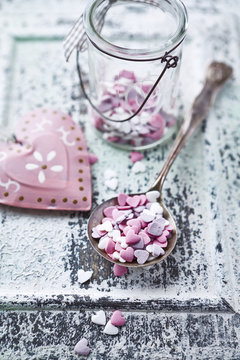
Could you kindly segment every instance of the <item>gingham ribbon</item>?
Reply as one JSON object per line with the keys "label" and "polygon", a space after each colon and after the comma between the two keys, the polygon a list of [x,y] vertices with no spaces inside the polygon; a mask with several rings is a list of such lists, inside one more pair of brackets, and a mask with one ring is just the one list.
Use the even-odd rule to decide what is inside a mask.
{"label": "gingham ribbon", "polygon": [[82,14],[73,27],[64,40],[63,45],[65,58],[67,62],[68,61],[74,49],[76,48],[80,51],[85,51],[87,48],[87,38],[83,25],[83,18]]}

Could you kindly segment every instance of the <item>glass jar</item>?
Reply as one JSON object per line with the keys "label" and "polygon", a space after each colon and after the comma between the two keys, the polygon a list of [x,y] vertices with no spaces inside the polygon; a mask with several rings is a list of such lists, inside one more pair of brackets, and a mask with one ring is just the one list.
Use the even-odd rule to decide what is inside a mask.
{"label": "glass jar", "polygon": [[181,55],[182,42],[185,36],[187,27],[187,12],[181,0],[94,0],[85,10],[83,17],[83,22],[88,42],[89,76],[89,91],[88,98],[92,106],[92,121],[94,126],[106,141],[117,147],[128,149],[144,149],[163,142],[170,137],[176,129],[177,117],[175,103]]}

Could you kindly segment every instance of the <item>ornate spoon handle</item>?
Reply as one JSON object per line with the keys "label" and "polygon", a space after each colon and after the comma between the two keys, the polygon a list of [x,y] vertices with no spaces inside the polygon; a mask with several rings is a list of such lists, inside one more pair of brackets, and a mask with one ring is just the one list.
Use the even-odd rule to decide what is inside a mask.
{"label": "ornate spoon handle", "polygon": [[206,117],[215,99],[217,94],[227,80],[231,77],[233,72],[232,68],[224,63],[212,62],[208,67],[204,86],[200,93],[196,98],[193,103],[190,113],[186,118],[184,122],[174,143],[169,155],[164,164],[154,184],[152,185],[151,190],[157,190],[161,192],[163,184],[169,171],[169,170],[175,159],[186,142],[187,140],[196,128]]}

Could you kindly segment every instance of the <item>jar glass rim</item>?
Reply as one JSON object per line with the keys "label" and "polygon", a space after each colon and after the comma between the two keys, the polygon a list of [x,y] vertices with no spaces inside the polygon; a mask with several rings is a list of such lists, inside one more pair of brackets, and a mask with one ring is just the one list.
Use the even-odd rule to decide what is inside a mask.
{"label": "jar glass rim", "polygon": [[[122,59],[129,60],[148,60],[155,59],[159,58],[165,54],[165,52],[170,50],[174,48],[183,41],[184,37],[185,37],[188,25],[188,18],[187,11],[185,6],[181,0],[165,0],[168,4],[173,5],[177,8],[179,20],[178,27],[175,32],[166,42],[162,43],[159,49],[150,50],[138,49],[131,49],[123,47],[118,46],[108,41],[101,36],[94,26],[93,20],[92,18],[96,9],[104,0],[95,0],[86,7],[84,13],[83,20],[84,26],[87,36],[92,43],[100,50],[109,55],[118,57]],[[145,5],[151,5],[147,1]]]}

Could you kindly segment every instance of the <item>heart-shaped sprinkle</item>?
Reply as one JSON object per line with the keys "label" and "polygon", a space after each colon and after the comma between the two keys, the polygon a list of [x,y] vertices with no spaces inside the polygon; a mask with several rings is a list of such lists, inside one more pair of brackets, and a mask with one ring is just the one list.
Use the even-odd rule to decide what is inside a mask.
{"label": "heart-shaped sprinkle", "polygon": [[165,253],[166,252],[162,249],[163,248],[155,243],[152,245],[152,256],[157,257],[161,255],[164,255]]}
{"label": "heart-shaped sprinkle", "polygon": [[152,203],[151,202],[150,211],[153,212],[155,214],[160,214],[160,216],[163,212],[163,210],[160,204],[156,202]]}
{"label": "heart-shaped sprinkle", "polygon": [[[120,253],[117,251],[116,251],[112,254],[112,258],[116,260],[119,260],[120,258]],[[111,256],[110,254],[109,256]]]}
{"label": "heart-shaped sprinkle", "polygon": [[138,161],[141,161],[143,158],[144,157],[142,153],[136,152],[131,152],[130,156],[130,160],[134,163]]}
{"label": "heart-shaped sprinkle", "polygon": [[93,314],[91,318],[91,321],[96,324],[99,325],[105,325],[106,323],[106,318],[105,314],[103,310],[99,310],[101,311],[96,312],[96,314]]}
{"label": "heart-shaped sprinkle", "polygon": [[111,169],[106,169],[104,173],[104,176],[105,180],[111,180],[113,178],[117,178],[117,175],[115,171]]}
{"label": "heart-shaped sprinkle", "polygon": [[112,218],[112,213],[115,208],[115,206],[111,206],[106,208],[103,210],[104,215],[109,218]]}
{"label": "heart-shaped sprinkle", "polygon": [[98,163],[98,158],[95,154],[91,153],[89,153],[89,161],[90,165],[92,165],[96,163],[97,161]]}
{"label": "heart-shaped sprinkle", "polygon": [[151,191],[150,191],[146,193],[146,196],[149,202],[156,202],[156,201],[160,196],[160,192],[155,190]]}
{"label": "heart-shaped sprinkle", "polygon": [[115,250],[115,243],[110,237],[109,239],[106,246],[105,251],[109,254],[113,254]]}
{"label": "heart-shaped sprinkle", "polygon": [[104,222],[98,226],[98,230],[103,231],[109,232],[113,230],[112,223],[108,220]]}
{"label": "heart-shaped sprinkle", "polygon": [[4,156],[0,164],[0,175],[2,191],[2,196],[0,196],[0,203],[18,207],[38,209],[87,211],[91,209],[91,179],[89,159],[86,145],[82,131],[70,116],[56,111],[40,109],[36,109],[22,118],[17,124],[18,124],[14,132],[17,138],[23,145],[17,144],[0,143],[0,153]]}
{"label": "heart-shaped sprinkle", "polygon": [[98,248],[102,250],[105,250],[106,247],[108,242],[109,238],[108,236],[104,236],[106,237],[102,237],[99,241],[98,244]]}
{"label": "heart-shaped sprinkle", "polygon": [[145,263],[148,259],[149,255],[149,252],[145,250],[136,250],[135,249],[134,254],[137,259],[138,264],[142,264],[141,265]]}
{"label": "heart-shaped sprinkle", "polygon": [[144,242],[144,246],[145,245],[149,244],[151,240],[149,236],[143,231],[141,231],[140,233],[139,231],[139,237],[140,235],[143,240]]}
{"label": "heart-shaped sprinkle", "polygon": [[114,264],[113,268],[114,274],[115,276],[120,277],[126,274],[127,272],[127,267],[121,266],[117,264]]}
{"label": "heart-shaped sprinkle", "polygon": [[139,204],[140,200],[140,196],[136,195],[134,196],[128,196],[126,200],[127,204],[134,208],[135,206],[136,208]]}
{"label": "heart-shaped sprinkle", "polygon": [[140,197],[140,201],[139,205],[144,205],[146,203],[147,199],[146,195],[145,194],[141,194]]}
{"label": "heart-shaped sprinkle", "polygon": [[115,250],[119,252],[123,249],[120,243],[116,243],[115,246]]}
{"label": "heart-shaped sprinkle", "polygon": [[121,206],[125,206],[126,204],[127,195],[122,193],[121,192],[118,196],[118,204]]}
{"label": "heart-shaped sprinkle", "polygon": [[144,241],[142,235],[140,239],[138,243],[137,241],[137,243],[132,245],[132,248],[135,249],[143,249],[144,247]]}
{"label": "heart-shaped sprinkle", "polygon": [[106,325],[103,331],[105,334],[112,335],[117,335],[119,331],[119,330],[116,326],[112,325],[111,320],[109,320]]}
{"label": "heart-shaped sprinkle", "polygon": [[141,229],[141,222],[137,219],[132,219],[127,221],[127,225],[131,227],[135,227],[136,229],[136,233],[138,233]]}
{"label": "heart-shaped sprinkle", "polygon": [[128,247],[127,249],[124,249],[120,251],[120,254],[121,258],[122,258],[128,262],[132,262],[134,257],[134,251],[132,247]]}
{"label": "heart-shaped sprinkle", "polygon": [[139,235],[135,234],[133,230],[132,229],[128,231],[126,235],[126,243],[130,245],[133,244],[135,244],[140,241],[141,237]]}
{"label": "heart-shaped sprinkle", "polygon": [[125,321],[126,322],[121,312],[122,311],[117,310],[115,311],[114,311],[111,317],[111,318],[110,322],[111,320],[112,325],[117,326],[121,326],[125,325]]}
{"label": "heart-shaped sprinkle", "polygon": [[108,189],[109,188],[111,190],[115,191],[117,189],[118,185],[118,180],[117,178],[113,178],[109,180],[104,181],[106,182],[105,183]]}
{"label": "heart-shaped sprinkle", "polygon": [[147,223],[148,223],[154,220],[155,216],[150,210],[146,209],[144,209],[140,216],[143,221]]}
{"label": "heart-shaped sprinkle", "polygon": [[153,236],[160,236],[162,234],[164,227],[164,225],[162,225],[162,222],[157,220],[155,220],[149,225],[148,229],[148,233]]}
{"label": "heart-shaped sprinkle", "polygon": [[85,356],[89,354],[91,350],[90,349],[88,346],[88,340],[86,338],[82,338],[75,346],[74,349],[75,353],[79,355],[85,355]]}
{"label": "heart-shaped sprinkle", "polygon": [[135,174],[142,173],[146,171],[146,167],[145,164],[141,163],[143,162],[138,161],[137,162],[136,161],[132,167],[131,171]]}
{"label": "heart-shaped sprinkle", "polygon": [[79,269],[77,273],[78,277],[78,282],[80,282],[82,284],[89,280],[92,276],[93,275],[93,271],[85,271],[81,269],[80,270]]}

